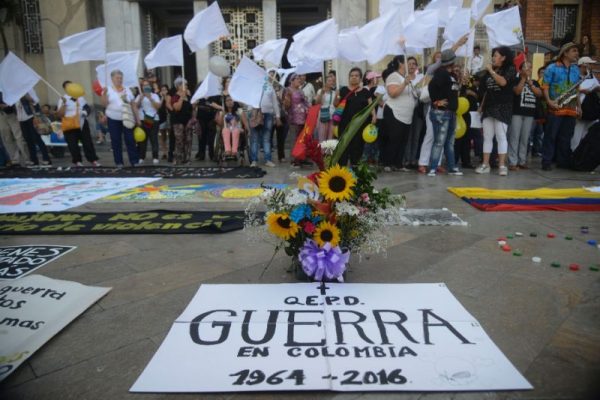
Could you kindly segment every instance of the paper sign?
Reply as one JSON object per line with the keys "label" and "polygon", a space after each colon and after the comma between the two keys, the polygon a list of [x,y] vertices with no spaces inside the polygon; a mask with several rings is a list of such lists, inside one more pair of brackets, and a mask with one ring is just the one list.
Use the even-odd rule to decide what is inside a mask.
{"label": "paper sign", "polygon": [[31,275],[16,281],[0,284],[0,382],[4,379],[37,350],[57,333],[89,307],[106,294],[112,288],[106,288],[85,286],[75,282],[51,279],[40,275]]}
{"label": "paper sign", "polygon": [[19,246],[0,247],[0,280],[12,280],[20,278],[30,273],[48,263],[77,248],[73,246],[37,245],[23,245]]}
{"label": "paper sign", "polygon": [[303,283],[299,284],[247,285],[203,285],[183,313],[175,322],[163,343],[130,391],[137,392],[210,392],[312,390],[356,391],[458,391],[532,389],[530,385],[493,343],[479,324],[460,304],[443,284],[333,284]]}

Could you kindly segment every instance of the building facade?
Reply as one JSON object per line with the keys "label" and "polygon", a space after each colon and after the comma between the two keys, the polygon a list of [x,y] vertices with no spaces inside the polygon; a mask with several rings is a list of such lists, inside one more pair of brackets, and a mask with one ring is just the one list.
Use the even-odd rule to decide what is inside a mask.
{"label": "building facade", "polygon": [[[161,38],[181,33],[193,15],[207,7],[213,1],[201,0],[12,0],[19,8],[23,17],[17,22],[7,19],[0,8],[0,16],[8,47],[57,88],[67,79],[82,83],[90,94],[97,62],[84,62],[63,66],[57,43],[60,38],[89,29],[103,26],[107,27],[107,41],[108,51],[141,49],[143,58]],[[213,43],[208,49],[192,53],[185,47],[185,75],[192,86],[208,73],[208,61],[211,55],[220,54],[233,64],[244,55],[250,56],[253,47],[267,40],[279,38],[289,38],[302,29],[331,17],[335,18],[341,29],[364,24],[378,16],[379,0],[220,0],[219,4],[231,34],[230,38]],[[600,43],[600,0],[495,0],[488,12],[516,3],[520,5],[526,39],[558,44],[566,34],[579,41],[582,34],[589,34],[593,43]],[[337,60],[326,65],[337,71],[340,82],[344,83],[348,71],[354,64]],[[164,82],[171,82],[182,70],[177,67],[160,69],[159,75]],[[477,26],[476,41],[481,44],[484,55],[487,47],[485,28]],[[51,104],[57,102],[43,85],[38,85],[37,90],[42,100]],[[372,68],[380,70],[385,66],[385,60]],[[417,0],[416,4],[427,4],[427,0]],[[355,63],[363,68],[367,67],[366,63]],[[468,7],[471,1],[465,0],[463,6]]]}

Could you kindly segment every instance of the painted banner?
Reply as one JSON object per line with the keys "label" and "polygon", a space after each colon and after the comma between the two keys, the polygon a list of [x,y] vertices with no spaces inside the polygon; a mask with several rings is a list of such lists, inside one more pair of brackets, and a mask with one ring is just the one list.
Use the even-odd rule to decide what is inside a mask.
{"label": "painted banner", "polygon": [[51,279],[40,275],[31,275],[13,282],[0,284],[0,382],[4,379],[44,344],[89,307],[111,290],[111,288],[85,286],[75,282]]}
{"label": "painted banner", "polygon": [[58,258],[76,248],[75,246],[45,245],[21,245],[19,246],[0,247],[0,280],[12,280],[20,278],[28,274],[50,262]]}
{"label": "painted banner", "polygon": [[138,186],[148,184],[160,178],[57,178],[53,179],[0,179],[0,213],[10,213],[60,211],[82,205],[88,202]]}
{"label": "painted banner", "polygon": [[0,214],[0,234],[19,235],[54,235],[91,234],[174,234],[223,233],[243,229],[245,217],[244,211],[177,211],[149,210],[137,212],[107,212],[101,213],[85,212],[30,213],[8,214]]}
{"label": "painted banner", "polygon": [[312,390],[356,391],[454,391],[531,389],[532,387],[489,338],[478,322],[464,309],[443,283],[431,284],[333,284],[303,283],[298,284],[246,285],[202,285],[184,312],[176,320],[166,338],[146,368],[130,390],[134,392],[210,392]]}

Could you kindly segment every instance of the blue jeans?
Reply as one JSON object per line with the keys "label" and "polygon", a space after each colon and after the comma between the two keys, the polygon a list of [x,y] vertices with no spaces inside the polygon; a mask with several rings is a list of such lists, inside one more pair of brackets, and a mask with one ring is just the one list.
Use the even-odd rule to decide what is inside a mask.
{"label": "blue jeans", "polygon": [[133,130],[125,128],[121,120],[115,120],[107,118],[109,131],[111,139],[111,144],[113,152],[114,161],[117,166],[123,165],[122,145],[123,139],[124,139],[127,150],[129,161],[133,167],[139,163],[139,158],[135,141],[133,135]]}
{"label": "blue jeans", "polygon": [[265,162],[271,161],[271,134],[273,127],[273,114],[269,113],[264,113],[263,125],[257,128],[251,128],[250,145],[250,162],[258,162],[259,144],[262,140],[263,151],[264,149],[264,158]]}
{"label": "blue jeans", "polygon": [[455,162],[454,147],[455,135],[456,117],[454,112],[449,110],[438,110],[432,108],[429,114],[429,117],[432,123],[434,136],[434,143],[431,152],[429,170],[435,170],[437,167],[442,154],[442,150],[444,150],[448,171],[451,171],[455,169]]}
{"label": "blue jeans", "polygon": [[547,118],[546,129],[544,133],[542,156],[542,166],[550,166],[556,154],[556,161],[558,167],[566,168],[570,166],[571,156],[571,151],[570,144],[573,134],[576,122],[575,117],[563,116],[556,116],[548,113]]}

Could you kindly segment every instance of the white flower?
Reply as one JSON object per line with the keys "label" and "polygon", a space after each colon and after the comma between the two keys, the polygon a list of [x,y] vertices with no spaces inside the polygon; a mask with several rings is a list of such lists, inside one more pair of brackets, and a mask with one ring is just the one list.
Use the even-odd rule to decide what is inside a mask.
{"label": "white flower", "polygon": [[324,155],[332,155],[334,151],[338,144],[338,140],[334,139],[330,139],[332,140],[327,140],[320,143],[321,150]]}
{"label": "white flower", "polygon": [[306,194],[302,193],[299,189],[295,188],[290,191],[290,192],[286,194],[285,199],[286,204],[293,206],[306,203],[307,202],[307,198]]}
{"label": "white flower", "polygon": [[336,212],[340,215],[344,215],[353,216],[359,215],[360,211],[357,207],[350,203],[346,201],[342,202],[340,202],[335,205]]}
{"label": "white flower", "polygon": [[263,191],[260,196],[260,199],[264,201],[268,201],[275,193],[275,189],[271,188],[268,188]]}

